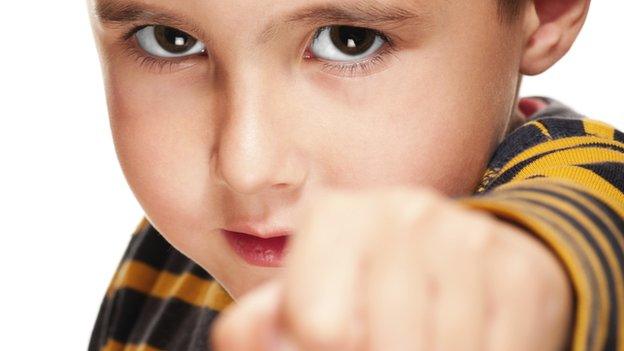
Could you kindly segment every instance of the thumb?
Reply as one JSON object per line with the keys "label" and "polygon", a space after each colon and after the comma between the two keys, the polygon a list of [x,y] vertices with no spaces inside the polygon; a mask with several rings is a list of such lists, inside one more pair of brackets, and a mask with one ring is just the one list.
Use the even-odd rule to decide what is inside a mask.
{"label": "thumb", "polygon": [[279,351],[278,340],[278,315],[282,285],[279,281],[274,280],[263,284],[240,298],[235,304],[223,311],[214,324],[211,337],[212,348],[217,351]]}

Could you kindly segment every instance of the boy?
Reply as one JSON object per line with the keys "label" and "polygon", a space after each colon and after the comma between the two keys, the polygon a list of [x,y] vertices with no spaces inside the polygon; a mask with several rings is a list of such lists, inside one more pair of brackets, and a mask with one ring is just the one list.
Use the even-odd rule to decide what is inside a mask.
{"label": "boy", "polygon": [[119,159],[129,184],[146,213],[107,293],[92,336],[90,349],[209,349],[208,331],[219,310],[237,300],[216,326],[215,350],[276,350],[288,340],[299,350],[491,349],[495,350],[622,349],[622,207],[621,174],[623,158],[622,134],[599,122],[576,119],[572,112],[547,99],[516,99],[522,74],[540,74],[562,57],[572,44],[588,11],[589,1],[550,0],[408,1],[374,0],[248,2],[95,0],[93,22],[105,74],[112,130]]}

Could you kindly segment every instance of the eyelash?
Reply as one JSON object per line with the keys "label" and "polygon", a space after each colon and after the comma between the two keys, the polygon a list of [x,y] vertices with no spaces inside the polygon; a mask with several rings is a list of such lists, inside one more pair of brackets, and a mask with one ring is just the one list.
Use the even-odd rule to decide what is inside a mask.
{"label": "eyelash", "polygon": [[199,56],[206,56],[205,51],[200,55],[199,54],[180,58],[161,58],[150,55],[140,48],[134,36],[137,32],[146,27],[153,25],[159,25],[157,24],[145,24],[136,26],[131,29],[122,36],[122,41],[124,52],[136,60],[140,67],[144,68],[149,71],[153,71],[157,73],[172,72],[178,67],[178,65],[191,59]]}
{"label": "eyelash", "polygon": [[[394,42],[384,33],[376,30],[373,30],[376,35],[380,36],[385,43],[381,49],[371,57],[363,60],[349,63],[341,63],[316,59],[323,63],[322,70],[334,74],[338,73],[337,75],[349,78],[352,77],[369,75],[373,70],[385,62],[388,55],[395,55],[396,49]],[[344,74],[345,71],[349,74]]]}
{"label": "eyelash", "polygon": [[[394,42],[384,33],[379,31],[374,30],[375,34],[380,36],[385,42],[384,47],[372,56],[361,61],[346,63],[333,62],[320,59],[311,56],[307,47],[305,59],[313,59],[322,63],[322,71],[349,78],[362,75],[368,75],[378,66],[384,63],[388,55],[394,55],[396,50]],[[150,55],[140,48],[134,36],[139,31],[145,27],[158,24],[142,24],[134,27],[127,32],[122,37],[122,41],[125,52],[136,60],[140,67],[144,68],[149,71],[155,71],[156,73],[171,72],[175,70],[180,64],[194,58],[206,56],[206,52],[190,56],[179,58],[161,58]]]}

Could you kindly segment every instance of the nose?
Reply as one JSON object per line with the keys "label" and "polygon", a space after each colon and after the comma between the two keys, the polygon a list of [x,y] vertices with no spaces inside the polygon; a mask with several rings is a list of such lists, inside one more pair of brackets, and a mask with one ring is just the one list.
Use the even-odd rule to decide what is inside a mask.
{"label": "nose", "polygon": [[217,140],[212,155],[214,172],[221,182],[234,191],[243,194],[253,194],[269,189],[296,188],[302,184],[307,174],[298,149],[289,132],[288,109],[288,99],[282,95],[283,90],[276,84],[271,84],[271,80],[264,78],[257,68],[252,67],[238,72],[230,72],[222,87],[218,120]]}

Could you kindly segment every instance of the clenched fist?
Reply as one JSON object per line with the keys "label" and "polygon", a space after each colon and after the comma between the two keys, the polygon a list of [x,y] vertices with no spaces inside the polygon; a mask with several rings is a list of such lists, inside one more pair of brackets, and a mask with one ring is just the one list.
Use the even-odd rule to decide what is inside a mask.
{"label": "clenched fist", "polygon": [[493,350],[559,350],[567,341],[571,317],[572,292],[566,273],[556,258],[542,243],[522,229],[487,214],[463,207],[456,201],[427,190],[392,188],[356,192],[326,191],[310,201],[296,227],[282,274],[241,298],[237,303],[222,313],[213,330],[213,346],[219,351],[301,350],[310,351]]}

